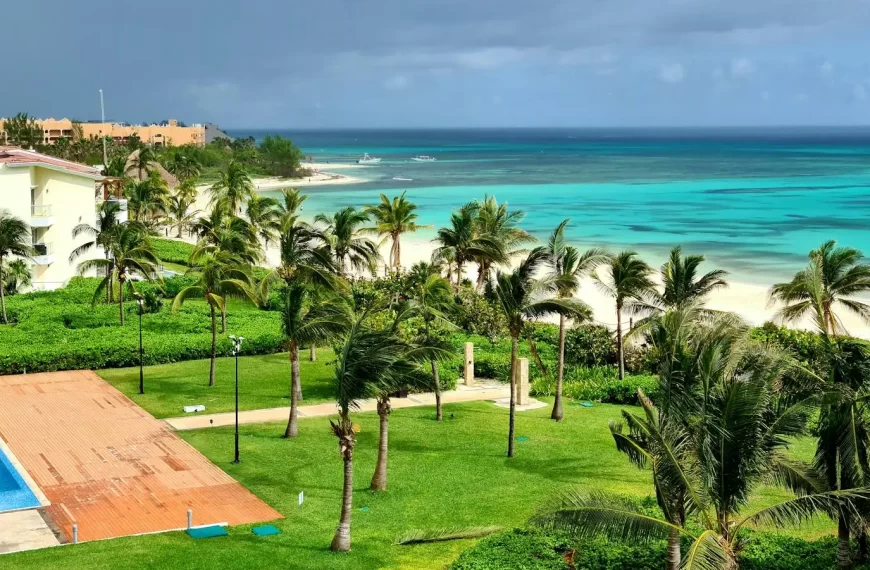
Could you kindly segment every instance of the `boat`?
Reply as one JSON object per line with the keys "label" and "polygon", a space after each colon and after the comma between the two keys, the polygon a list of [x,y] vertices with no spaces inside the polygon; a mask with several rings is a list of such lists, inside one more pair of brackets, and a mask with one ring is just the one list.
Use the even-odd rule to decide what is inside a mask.
{"label": "boat", "polygon": [[363,157],[357,160],[357,164],[376,164],[380,163],[382,159],[378,157],[372,157],[366,152]]}
{"label": "boat", "polygon": [[436,158],[426,155],[419,155],[421,156],[413,157],[411,160],[418,162],[432,162],[436,161]]}

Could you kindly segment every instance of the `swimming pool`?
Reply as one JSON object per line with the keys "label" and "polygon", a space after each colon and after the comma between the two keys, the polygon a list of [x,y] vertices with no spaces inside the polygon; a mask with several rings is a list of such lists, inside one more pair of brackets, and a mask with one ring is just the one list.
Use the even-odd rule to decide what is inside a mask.
{"label": "swimming pool", "polygon": [[0,446],[0,512],[22,509],[31,508],[40,506],[40,502],[28,486],[4,452]]}

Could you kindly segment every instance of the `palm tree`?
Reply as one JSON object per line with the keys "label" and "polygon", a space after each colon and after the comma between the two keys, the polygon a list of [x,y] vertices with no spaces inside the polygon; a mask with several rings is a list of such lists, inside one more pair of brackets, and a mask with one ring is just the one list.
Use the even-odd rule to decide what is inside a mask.
{"label": "palm tree", "polygon": [[254,194],[254,185],[248,173],[240,163],[231,160],[224,172],[220,172],[218,181],[214,183],[210,190],[212,197],[212,204],[217,205],[225,209],[230,213],[236,215],[240,213],[242,205]]}
{"label": "palm tree", "polygon": [[179,153],[177,153],[167,166],[167,170],[178,178],[182,182],[193,179],[195,179],[199,176],[201,171],[199,163],[193,158]]}
{"label": "palm tree", "polygon": [[366,269],[374,275],[380,256],[377,246],[372,240],[362,236],[360,226],[369,221],[369,214],[352,207],[345,207],[334,214],[331,218],[324,214],[315,215],[315,221],[324,225],[323,233],[331,250],[339,274],[346,275],[350,270],[357,271]]}
{"label": "palm tree", "polygon": [[124,298],[125,286],[130,294],[135,294],[135,281],[130,278],[135,273],[148,281],[157,280],[157,268],[159,264],[147,231],[139,224],[128,222],[119,225],[112,233],[112,238],[108,243],[109,250],[106,258],[89,259],[80,263],[77,268],[78,275],[83,275],[92,270],[100,270],[104,273],[109,272],[101,281],[94,293],[93,302],[97,300],[105,288],[112,286],[113,281],[112,270],[119,287],[118,296],[120,320],[121,327],[125,325]]}
{"label": "palm tree", "polygon": [[[125,174],[134,169],[137,174],[137,180],[144,181],[146,177],[153,170],[153,165],[158,163],[156,153],[152,147],[148,146],[144,146],[132,154],[129,158],[125,160]],[[131,161],[130,165],[127,169],[126,164]]]}
{"label": "palm tree", "polygon": [[715,290],[727,287],[725,279],[727,272],[723,270],[712,270],[697,278],[699,266],[705,261],[704,255],[691,255],[683,256],[681,246],[677,246],[671,249],[668,261],[662,266],[660,271],[663,285],[663,292],[657,296],[661,306],[665,308],[681,308],[693,304],[702,304],[707,296]]}
{"label": "palm tree", "polygon": [[376,395],[380,386],[390,383],[393,366],[402,360],[407,351],[406,346],[398,340],[392,330],[370,330],[365,325],[365,314],[353,323],[338,357],[335,369],[335,394],[339,416],[336,421],[330,420],[331,429],[338,440],[339,449],[344,465],[344,479],[340,520],[330,547],[334,551],[349,551],[351,547],[351,523],[353,492],[353,454],[356,441],[356,431],[350,416],[351,409],[358,407],[359,400]]}
{"label": "palm tree", "polygon": [[280,228],[280,214],[278,201],[274,198],[257,194],[252,194],[248,200],[246,210],[246,216],[250,225],[260,240],[262,240],[265,247],[267,247],[271,241],[275,240]]}
{"label": "palm tree", "polygon": [[[683,346],[692,354],[680,376],[680,401],[671,401],[671,410],[665,415],[639,390],[644,414],[622,413],[628,433],[617,423],[611,427],[618,448],[637,466],[652,468],[657,498],[665,516],[664,521],[641,512],[633,502],[601,493],[568,496],[556,507],[536,520],[538,524],[571,531],[581,536],[602,534],[639,542],[669,538],[668,568],[735,570],[740,547],[739,532],[746,526],[770,524],[781,526],[798,524],[816,513],[846,512],[857,515],[857,503],[870,496],[870,488],[841,491],[815,491],[820,474],[787,458],[784,452],[790,438],[801,433],[812,408],[811,401],[781,388],[784,375],[794,368],[790,357],[751,343],[746,326],[736,325],[730,315],[708,327],[699,325]],[[743,514],[753,490],[772,479],[797,492],[798,496],[748,514]],[[680,566],[679,542],[672,539],[681,535],[693,541]],[[700,533],[685,525],[685,519],[690,513],[701,527]]]}
{"label": "palm tree", "polygon": [[633,251],[624,251],[612,257],[603,265],[604,275],[600,276],[596,273],[595,280],[603,292],[614,299],[616,304],[616,335],[618,354],[619,378],[623,379],[625,374],[622,326],[622,311],[626,308],[626,303],[640,302],[649,295],[654,286],[650,278],[653,269],[638,257],[637,253]]}
{"label": "palm tree", "polygon": [[350,328],[349,306],[339,298],[317,299],[310,288],[305,284],[295,283],[286,288],[282,313],[282,331],[287,340],[291,370],[291,377],[290,410],[290,415],[284,437],[295,438],[298,434],[298,403],[296,386],[301,391],[301,380],[299,354],[299,345],[313,345],[317,343],[335,339]]}
{"label": "palm tree", "polygon": [[870,322],[870,305],[852,297],[870,291],[870,264],[863,262],[863,254],[857,249],[846,247],[837,247],[836,241],[830,240],[809,253],[809,262],[806,268],[796,274],[790,282],[775,284],[769,292],[771,303],[782,303],[786,305],[778,312],[778,317],[787,322],[796,322],[808,314],[813,315],[817,327],[822,334],[837,336],[846,332],[841,320],[834,311],[835,306],[840,306],[854,313],[866,322]]}
{"label": "palm tree", "polygon": [[518,341],[528,320],[551,314],[577,315],[589,310],[578,300],[551,296],[558,291],[555,281],[547,279],[539,280],[534,279],[535,272],[549,259],[545,248],[539,247],[532,250],[519,266],[510,273],[497,272],[495,294],[506,318],[511,338],[511,367],[510,376],[511,390],[509,412],[509,437],[507,455],[512,458],[514,454],[514,434]]}
{"label": "palm tree", "polygon": [[109,159],[108,164],[104,165],[103,175],[118,178],[126,178],[128,174],[127,163],[127,157],[122,154],[118,154]]}
{"label": "palm tree", "polygon": [[478,203],[470,202],[451,214],[450,226],[441,228],[437,232],[436,242],[440,244],[432,254],[436,256],[442,256],[449,252],[453,256],[456,267],[456,279],[455,288],[458,289],[461,284],[464,263],[476,259],[486,259],[498,264],[507,259],[504,248],[504,244],[488,235],[480,235],[477,229],[477,218],[479,207]]}
{"label": "palm tree", "polygon": [[151,230],[156,229],[166,211],[170,194],[168,186],[156,171],[152,171],[144,180],[128,183],[124,191],[125,195],[128,200],[128,207],[131,219],[145,225]]}
{"label": "palm tree", "polygon": [[172,310],[176,313],[188,299],[201,298],[208,304],[210,313],[212,341],[210,354],[209,387],[215,386],[215,368],[217,336],[217,326],[216,311],[220,311],[223,316],[226,312],[228,298],[249,299],[253,300],[254,294],[251,288],[251,281],[248,269],[240,258],[228,252],[197,248],[191,256],[191,265],[187,273],[198,275],[197,283],[180,290],[173,301]]}
{"label": "palm tree", "polygon": [[477,284],[478,290],[482,289],[488,278],[494,263],[507,264],[513,256],[523,253],[522,246],[535,241],[531,235],[517,226],[526,215],[522,210],[509,211],[506,203],[498,204],[494,196],[485,196],[483,201],[477,203],[477,209],[476,230],[480,236],[484,236],[499,244],[501,253],[498,259],[485,255],[480,257],[476,260],[479,266]]}
{"label": "palm tree", "polygon": [[32,278],[31,267],[22,259],[15,259],[10,262],[4,262],[4,266],[0,271],[3,276],[4,281],[5,293],[8,297],[19,293],[24,289],[32,285]]}
{"label": "palm tree", "polygon": [[405,191],[400,196],[396,196],[391,200],[384,194],[380,194],[380,204],[366,207],[365,211],[373,217],[376,225],[370,230],[382,236],[389,236],[392,241],[390,253],[390,267],[394,270],[398,270],[401,266],[401,253],[400,238],[402,234],[415,232],[428,226],[417,225],[419,215],[415,213],[417,206],[405,198]]}
{"label": "palm tree", "polygon": [[0,307],[4,324],[8,324],[5,300],[5,279],[4,272],[6,257],[15,256],[29,258],[32,252],[31,243],[32,239],[30,227],[22,219],[12,216],[7,210],[0,210]]}
{"label": "palm tree", "polygon": [[118,217],[122,210],[119,200],[107,200],[100,203],[97,209],[97,215],[95,227],[85,223],[79,224],[72,229],[72,238],[76,239],[79,235],[87,235],[93,239],[74,249],[68,258],[71,264],[75,259],[97,247],[102,247],[106,259],[110,262],[106,268],[105,274],[109,281],[106,288],[106,303],[114,302],[112,297],[114,264],[110,258],[112,244],[116,237],[119,224]]}
{"label": "palm tree", "polygon": [[215,204],[207,215],[199,217],[193,225],[193,230],[199,238],[198,247],[208,247],[233,254],[246,263],[253,264],[261,259],[260,245],[253,227],[247,221],[232,214]]}
{"label": "palm tree", "polygon": [[[574,298],[580,287],[581,278],[589,274],[599,265],[609,259],[609,254],[606,250],[594,248],[588,250],[581,254],[577,249],[567,244],[564,233],[566,227],[570,220],[566,218],[553,232],[546,247],[547,263],[550,278],[556,283],[558,296],[562,298]],[[558,355],[557,360],[557,378],[553,410],[550,418],[560,422],[564,417],[562,399],[564,372],[566,315],[560,313],[559,320]],[[591,310],[587,309],[584,316],[588,318],[591,314]]]}
{"label": "palm tree", "polygon": [[168,223],[177,228],[176,238],[182,238],[183,232],[186,228],[192,227],[199,212],[198,210],[191,210],[191,207],[196,201],[183,192],[178,191],[169,197],[166,210]]}

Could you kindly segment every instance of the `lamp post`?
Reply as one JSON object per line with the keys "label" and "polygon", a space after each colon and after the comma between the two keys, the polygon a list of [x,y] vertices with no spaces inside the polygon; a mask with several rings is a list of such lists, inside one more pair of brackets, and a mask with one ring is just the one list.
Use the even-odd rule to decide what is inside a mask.
{"label": "lamp post", "polygon": [[142,334],[142,318],[144,311],[144,297],[139,293],[135,293],[139,310],[139,366],[140,370],[139,379],[139,394],[144,395],[144,372],[143,368],[144,364],[144,354]]}
{"label": "lamp post", "polygon": [[238,366],[239,360],[239,355],[244,337],[236,337],[233,335],[229,336],[233,343],[233,348],[232,352],[235,358],[235,448],[233,464],[240,464],[239,441],[239,370]]}

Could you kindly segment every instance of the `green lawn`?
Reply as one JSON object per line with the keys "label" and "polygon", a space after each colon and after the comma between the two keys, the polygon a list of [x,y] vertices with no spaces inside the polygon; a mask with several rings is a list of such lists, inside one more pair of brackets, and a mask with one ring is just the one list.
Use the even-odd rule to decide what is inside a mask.
{"label": "green lawn", "polygon": [[[362,429],[356,450],[352,553],[337,554],[327,551],[339,515],[342,464],[326,418],[301,419],[299,440],[281,440],[281,425],[242,426],[241,465],[232,465],[232,429],[217,428],[180,434],[222,468],[287,517],[275,524],[284,532],[278,537],[254,538],[248,526],[231,528],[229,537],[194,542],[181,532],[121,539],[0,557],[0,569],[75,568],[102,570],[121,568],[187,569],[380,569],[385,568],[442,569],[473,542],[461,541],[408,547],[393,545],[396,538],[409,530],[482,525],[520,526],[547,500],[564,489],[602,490],[642,496],[651,493],[649,474],[635,469],[615,450],[606,422],[619,416],[619,406],[600,405],[590,409],[569,404],[564,423],[550,422],[547,408],[518,414],[517,435],[528,439],[517,443],[517,456],[511,460],[505,458],[507,411],[486,402],[446,405],[444,423],[434,422],[432,408],[397,409],[391,417],[389,490],[378,495],[367,491],[376,455],[377,415],[356,414]],[[833,529],[831,522],[818,520],[798,532],[812,538]],[[777,490],[763,490],[756,502],[771,503],[786,494]],[[812,441],[802,441],[795,447],[798,457],[812,454]],[[297,506],[297,495],[303,490],[307,499],[302,507]]]}
{"label": "green lawn", "polygon": [[[183,405],[204,404],[207,412],[226,412],[234,409],[234,358],[217,358],[215,387],[208,387],[209,360],[197,360],[144,367],[145,395],[138,395],[139,368],[103,369],[97,373],[157,418],[184,416]],[[240,408],[245,410],[289,406],[290,365],[287,352],[278,354],[239,357],[240,383]],[[331,349],[318,349],[318,361],[310,362],[307,350],[301,351],[300,363],[304,400],[301,405],[321,403],[331,400],[333,393],[332,387],[334,354]]]}

